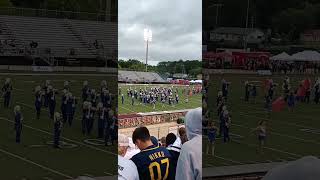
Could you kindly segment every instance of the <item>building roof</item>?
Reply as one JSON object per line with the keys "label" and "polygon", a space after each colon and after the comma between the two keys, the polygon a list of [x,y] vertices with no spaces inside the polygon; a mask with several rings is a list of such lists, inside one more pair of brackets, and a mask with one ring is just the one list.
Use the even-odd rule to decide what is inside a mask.
{"label": "building roof", "polygon": [[241,35],[248,34],[258,31],[263,32],[259,29],[255,28],[249,28],[246,30],[245,28],[233,27],[219,27],[212,31],[213,33],[226,34],[230,34]]}

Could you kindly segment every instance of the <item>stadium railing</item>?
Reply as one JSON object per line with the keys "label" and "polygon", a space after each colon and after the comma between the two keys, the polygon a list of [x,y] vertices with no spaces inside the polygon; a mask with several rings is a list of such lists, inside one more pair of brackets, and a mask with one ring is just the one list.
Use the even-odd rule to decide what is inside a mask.
{"label": "stadium railing", "polygon": [[76,67],[56,66],[28,66],[8,65],[0,65],[0,71],[4,72],[7,71],[14,71],[33,72],[92,72],[105,73],[109,73],[114,74],[112,73],[117,73],[117,68],[99,67]]}

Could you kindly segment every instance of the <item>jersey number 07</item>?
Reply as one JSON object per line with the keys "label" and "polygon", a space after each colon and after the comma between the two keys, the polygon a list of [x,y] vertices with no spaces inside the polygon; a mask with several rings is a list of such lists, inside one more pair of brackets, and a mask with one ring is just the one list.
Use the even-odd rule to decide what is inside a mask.
{"label": "jersey number 07", "polygon": [[[167,179],[169,171],[169,160],[170,159],[166,158],[162,160],[161,159],[161,164],[166,164],[166,172],[164,177],[162,179],[162,175],[160,165],[158,162],[154,162],[149,165],[149,170],[151,178],[151,180],[165,180]],[[157,179],[155,179],[154,172],[154,167],[156,167],[157,172],[158,176]]]}

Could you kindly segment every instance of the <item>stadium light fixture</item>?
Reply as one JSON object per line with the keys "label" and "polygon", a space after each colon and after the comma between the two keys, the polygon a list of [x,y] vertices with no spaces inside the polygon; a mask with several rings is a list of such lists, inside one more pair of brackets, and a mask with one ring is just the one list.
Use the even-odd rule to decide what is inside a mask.
{"label": "stadium light fixture", "polygon": [[152,42],[152,31],[149,29],[145,28],[144,31],[144,40],[146,43],[146,63],[145,65],[146,71],[147,73],[148,59],[148,54],[149,42]]}

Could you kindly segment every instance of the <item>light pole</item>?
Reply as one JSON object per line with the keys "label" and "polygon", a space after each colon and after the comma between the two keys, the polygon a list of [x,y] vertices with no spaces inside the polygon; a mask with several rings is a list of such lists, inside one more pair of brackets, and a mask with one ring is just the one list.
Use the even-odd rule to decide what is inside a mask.
{"label": "light pole", "polygon": [[247,5],[246,20],[246,25],[244,35],[244,49],[246,52],[247,46],[247,31],[248,25],[249,15],[250,1],[250,0],[247,1]]}
{"label": "light pole", "polygon": [[152,32],[151,30],[146,28],[145,30],[144,28],[144,40],[146,43],[146,57],[145,70],[147,73],[148,59],[148,54],[149,42],[153,41],[152,40]]}

